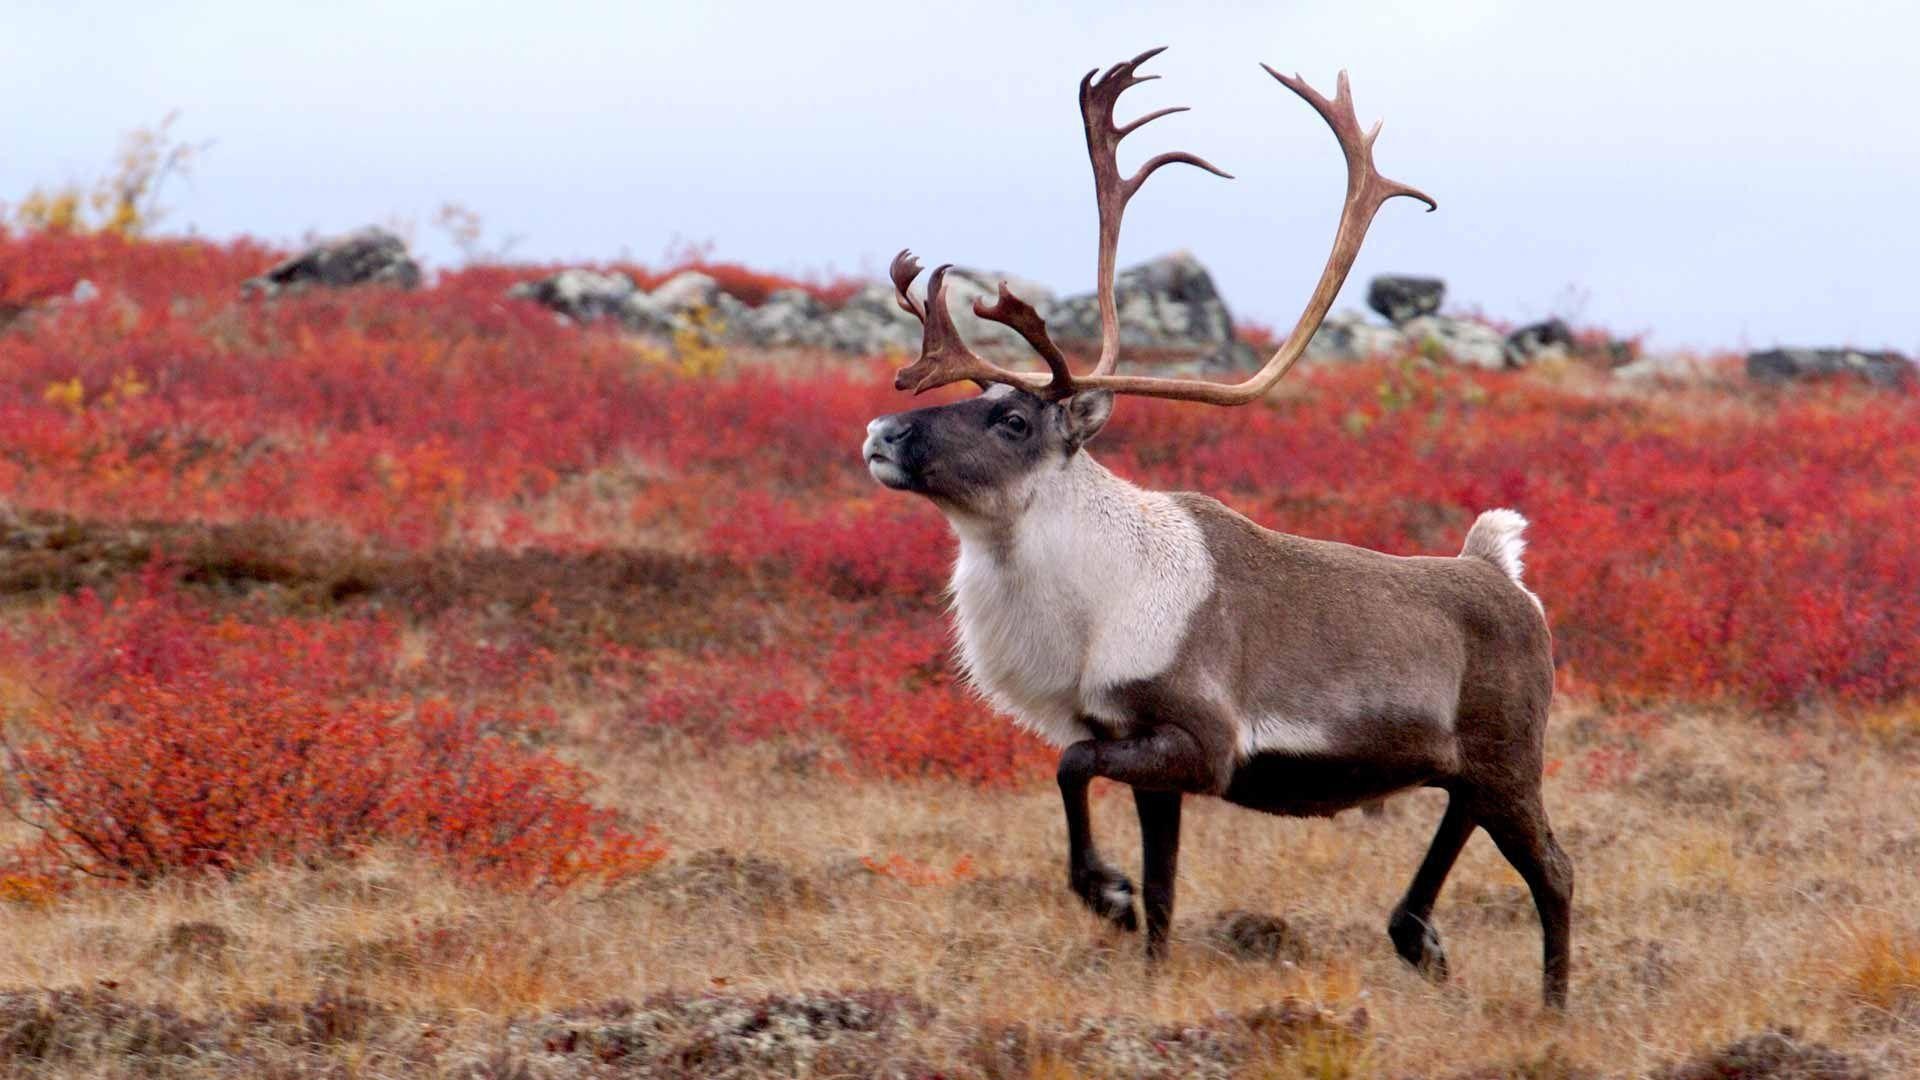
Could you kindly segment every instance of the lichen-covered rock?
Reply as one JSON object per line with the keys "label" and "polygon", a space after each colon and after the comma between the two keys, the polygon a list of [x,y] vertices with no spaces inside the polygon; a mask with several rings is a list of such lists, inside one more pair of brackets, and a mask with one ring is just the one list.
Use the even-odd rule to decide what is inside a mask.
{"label": "lichen-covered rock", "polygon": [[1506,339],[1496,330],[1478,322],[1435,315],[1423,315],[1401,324],[1399,328],[1410,340],[1415,348],[1436,353],[1455,362],[1491,369],[1501,369],[1508,366]]}
{"label": "lichen-covered rock", "polygon": [[1430,277],[1403,275],[1381,275],[1371,279],[1367,300],[1368,306],[1397,326],[1412,319],[1437,314],[1445,293],[1445,285],[1442,279]]}
{"label": "lichen-covered rock", "polygon": [[856,293],[841,309],[828,316],[828,332],[834,348],[864,355],[917,352],[921,338],[921,325],[916,318],[899,308],[890,289],[873,285]]}
{"label": "lichen-covered rock", "polygon": [[1406,351],[1409,344],[1408,337],[1395,327],[1379,325],[1368,320],[1363,313],[1349,309],[1334,313],[1326,318],[1309,341],[1306,359],[1327,362],[1351,362],[1398,355]]}
{"label": "lichen-covered rock", "polygon": [[1857,378],[1877,386],[1892,387],[1910,383],[1920,376],[1913,361],[1897,353],[1889,351],[1866,351],[1844,348],[1781,348],[1750,353],[1746,359],[1748,377],[1760,382],[1781,383],[1812,378],[1843,376]]}
{"label": "lichen-covered rock", "polygon": [[981,319],[973,314],[973,304],[977,299],[990,304],[997,300],[1000,283],[1004,282],[1012,293],[1033,306],[1049,324],[1050,334],[1057,340],[1061,337],[1053,328],[1053,312],[1057,302],[1054,293],[1037,283],[1008,274],[957,267],[948,272],[946,288],[949,308],[956,327],[965,341],[977,350],[1001,353],[1011,357],[1032,356],[1031,350],[1017,333],[1003,324]]}
{"label": "lichen-covered rock", "polygon": [[1692,354],[1678,353],[1650,352],[1614,369],[1612,373],[1615,378],[1632,381],[1687,381],[1704,379],[1717,375],[1716,366],[1713,361]]}
{"label": "lichen-covered rock", "polygon": [[1521,366],[1538,361],[1564,359],[1572,356],[1576,345],[1571,329],[1565,321],[1557,317],[1519,327],[1506,337],[1507,362],[1513,366]]}
{"label": "lichen-covered rock", "polygon": [[243,291],[270,297],[314,286],[341,287],[380,284],[410,289],[419,285],[422,273],[400,237],[384,229],[373,227],[320,243],[272,267],[260,275],[243,283]]}
{"label": "lichen-covered rock", "polygon": [[775,347],[790,346],[820,347],[828,345],[827,308],[819,299],[804,290],[784,289],[773,292],[758,308],[753,308],[743,315],[737,328],[739,335],[756,344]]}
{"label": "lichen-covered rock", "polygon": [[695,270],[686,270],[674,275],[648,292],[651,299],[672,313],[679,314],[695,308],[714,309],[724,294],[716,280],[710,275]]}
{"label": "lichen-covered rock", "polygon": [[899,308],[892,288],[873,284],[861,289],[840,308],[826,316],[824,329],[828,346],[840,351],[862,355],[880,355],[894,353],[916,354],[921,340],[921,325],[917,318]]}
{"label": "lichen-covered rock", "polygon": [[[1243,366],[1253,359],[1252,350],[1237,340],[1231,316],[1207,269],[1189,253],[1176,253],[1122,270],[1116,275],[1115,292],[1122,346],[1168,353],[1186,353],[1211,366]],[[1037,303],[1055,341],[1099,342],[1100,322],[1097,299],[1092,293],[1065,298],[1046,308]]]}
{"label": "lichen-covered rock", "polygon": [[573,268],[562,270],[545,278],[515,284],[506,291],[510,298],[532,300],[577,322],[584,323],[607,317],[620,317],[628,299],[636,293],[637,287],[631,278],[621,273],[604,273],[586,269]]}

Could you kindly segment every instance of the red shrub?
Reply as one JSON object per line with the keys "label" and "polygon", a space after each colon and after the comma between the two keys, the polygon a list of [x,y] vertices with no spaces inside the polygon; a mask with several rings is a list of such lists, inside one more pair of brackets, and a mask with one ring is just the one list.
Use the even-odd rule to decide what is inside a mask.
{"label": "red shrub", "polygon": [[[911,406],[877,364],[808,377],[685,378],[649,362],[610,327],[563,327],[536,306],[501,299],[523,269],[476,266],[414,292],[357,289],[243,303],[235,286],[273,257],[258,245],[0,233],[0,297],[57,297],[83,276],[102,290],[95,303],[55,305],[0,332],[0,503],[108,522],[294,522],[344,543],[419,549],[538,545],[561,555],[613,545],[702,549],[753,594],[749,616],[780,643],[760,653],[732,640],[677,653],[616,639],[591,660],[547,656],[538,633],[474,611],[305,621],[215,617],[155,591],[69,604],[50,642],[15,636],[14,661],[60,685],[87,724],[103,714],[96,690],[199,671],[229,686],[278,685],[303,709],[446,695],[482,713],[535,713],[569,672],[586,672],[597,691],[645,699],[639,718],[738,739],[829,737],[851,769],[885,776],[953,776],[990,784],[1039,775],[1045,752],[953,683],[938,603],[954,547],[943,521],[925,501],[876,490],[856,454],[868,418]],[[1453,553],[1479,510],[1509,505],[1531,517],[1528,580],[1548,606],[1564,681],[1614,696],[1724,699],[1768,708],[1879,703],[1920,696],[1920,532],[1920,394],[1833,386],[1766,391],[1674,386],[1657,397],[1558,388],[1536,377],[1397,363],[1304,369],[1274,401],[1233,411],[1129,399],[1093,449],[1114,470],[1147,486],[1206,491],[1271,527],[1404,553]],[[685,259],[749,298],[796,282],[703,260]],[[427,637],[396,671],[402,636]],[[416,726],[411,707],[382,722]]]}
{"label": "red shrub", "polygon": [[649,830],[636,833],[588,801],[589,774],[529,747],[516,736],[526,721],[514,714],[378,695],[376,688],[395,667],[391,635],[360,619],[317,625],[280,618],[256,623],[215,619],[150,573],[150,589],[122,603],[82,595],[4,644],[13,666],[53,678],[70,705],[44,704],[29,711],[5,746],[12,776],[8,804],[41,832],[28,861],[136,883],[187,870],[238,871],[267,861],[348,857],[374,842],[400,843],[438,858],[459,874],[500,884],[554,886],[617,878],[643,870],[664,854]]}
{"label": "red shrub", "polygon": [[660,668],[633,721],[672,726],[721,743],[826,734],[845,754],[840,766],[856,774],[893,779],[953,779],[985,786],[1020,785],[1044,776],[1054,757],[1046,745],[997,715],[953,677],[945,628],[936,617],[921,615],[856,619],[850,625],[834,626],[829,616],[794,628],[790,641],[755,654],[750,664],[732,656]]}

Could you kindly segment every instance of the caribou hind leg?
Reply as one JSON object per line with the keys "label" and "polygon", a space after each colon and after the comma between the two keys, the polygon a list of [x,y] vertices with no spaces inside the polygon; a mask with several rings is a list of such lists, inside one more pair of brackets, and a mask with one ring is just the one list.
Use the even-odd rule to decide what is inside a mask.
{"label": "caribou hind leg", "polygon": [[1125,875],[1102,860],[1097,852],[1091,834],[1089,795],[1091,775],[1065,768],[1064,760],[1058,778],[1064,805],[1069,844],[1069,883],[1071,891],[1093,912],[1121,929],[1132,933],[1138,926],[1133,900],[1135,886]]}
{"label": "caribou hind leg", "polygon": [[1572,864],[1552,835],[1538,789],[1497,806],[1478,808],[1475,813],[1502,853],[1526,881],[1535,902],[1542,929],[1543,969],[1542,993],[1546,1005],[1552,1009],[1564,1009],[1568,993],[1571,908],[1574,884]]}
{"label": "caribou hind leg", "polygon": [[1475,827],[1462,797],[1450,794],[1447,808],[1429,848],[1407,891],[1390,916],[1388,933],[1399,955],[1433,982],[1444,982],[1448,976],[1448,963],[1437,932],[1431,921],[1432,910],[1446,878]]}

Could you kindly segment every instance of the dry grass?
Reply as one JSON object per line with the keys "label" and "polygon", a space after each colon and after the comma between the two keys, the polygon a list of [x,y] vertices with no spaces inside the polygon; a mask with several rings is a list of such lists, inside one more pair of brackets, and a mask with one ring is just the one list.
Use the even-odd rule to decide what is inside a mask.
{"label": "dry grass", "polygon": [[[0,1065],[38,1075],[114,1075],[136,1066],[167,1071],[340,1068],[344,1075],[569,1075],[637,1067],[635,1023],[694,1075],[712,1071],[1063,1076],[1206,1072],[1252,1076],[1641,1076],[1778,1026],[1837,1049],[1863,1075],[1904,1076],[1920,1069],[1920,900],[1911,869],[1920,848],[1920,772],[1912,744],[1822,730],[1790,737],[1724,717],[1687,716],[1643,736],[1641,769],[1626,782],[1594,789],[1571,767],[1550,782],[1549,803],[1579,874],[1573,1007],[1560,1019],[1538,1009],[1538,928],[1522,885],[1482,836],[1469,845],[1436,914],[1456,971],[1452,985],[1431,987],[1396,960],[1382,927],[1439,814],[1437,794],[1396,799],[1385,818],[1274,820],[1202,800],[1189,810],[1173,961],[1148,974],[1133,942],[1101,927],[1065,893],[1059,815],[1049,789],[991,795],[953,786],[861,784],[809,771],[808,758],[769,747],[711,757],[675,740],[579,748],[636,818],[660,823],[679,849],[643,883],[608,894],[543,900],[465,890],[392,856],[340,867],[258,873],[234,883],[88,893],[53,905],[12,902],[0,924],[0,987],[92,990],[57,1007],[79,1015],[163,1004],[181,1024],[215,1024],[223,1056],[174,1056],[108,1043],[34,1058],[19,1017],[0,1009]],[[712,1057],[715,1025],[736,1033],[785,1018],[815,1040],[801,1057]],[[1605,714],[1575,706],[1556,717],[1552,755],[1569,760],[1621,736]],[[1097,827],[1113,856],[1137,858],[1130,801],[1111,793],[1096,802]],[[1802,1063],[1801,1072],[1706,1072],[1698,1075],[1848,1075]],[[713,1009],[744,1009],[746,1029]]]}

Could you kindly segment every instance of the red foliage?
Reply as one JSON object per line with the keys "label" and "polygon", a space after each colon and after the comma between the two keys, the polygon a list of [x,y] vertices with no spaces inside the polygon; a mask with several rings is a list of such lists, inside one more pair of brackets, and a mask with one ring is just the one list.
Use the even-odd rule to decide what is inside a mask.
{"label": "red foliage", "polygon": [[[231,687],[281,686],[299,713],[329,722],[357,700],[383,723],[417,729],[424,706],[379,712],[383,700],[451,694],[473,715],[529,714],[565,670],[588,673],[600,692],[641,703],[633,718],[734,739],[826,739],[845,769],[887,777],[944,776],[997,784],[1039,776],[1048,754],[954,683],[939,603],[953,542],[931,506],[875,489],[857,461],[862,428],[874,414],[911,407],[877,365],[807,378],[694,379],[639,362],[614,329],[562,327],[535,306],[500,299],[525,268],[473,267],[421,291],[364,290],[242,302],[235,286],[272,257],[255,245],[0,233],[0,276],[25,295],[52,295],[84,276],[102,290],[94,303],[57,305],[0,333],[0,502],[100,521],[303,522],[344,542],[413,549],[540,546],[564,553],[665,538],[698,547],[753,583],[771,645],[715,642],[691,655],[606,639],[593,661],[555,664],[534,632],[509,632],[469,611],[434,615],[426,657],[395,670],[406,613],[297,624],[201,615],[193,633],[167,622],[173,601],[124,596],[99,622],[99,650],[14,642],[16,660],[66,688],[142,684],[190,669]],[[1769,708],[1886,702],[1920,695],[1920,532],[1920,395],[1834,385],[1772,392],[1674,388],[1666,399],[1562,389],[1537,378],[1398,363],[1301,370],[1276,401],[1233,411],[1129,400],[1093,449],[1115,471],[1149,486],[1207,491],[1272,527],[1409,554],[1455,552],[1475,512],[1510,505],[1533,519],[1528,580],[1547,604],[1564,682],[1619,696],[1721,699]],[[800,283],[693,260],[743,296]],[[140,707],[158,715],[179,707],[140,689]],[[74,714],[96,724],[106,706],[81,700]]]}
{"label": "red foliage", "polygon": [[830,615],[796,629],[790,644],[757,652],[749,664],[727,654],[697,663],[662,666],[653,672],[653,690],[645,696],[632,722],[675,727],[720,742],[828,735],[846,755],[837,767],[889,779],[957,779],[984,787],[1024,784],[1044,775],[1054,756],[1046,746],[996,714],[954,679],[945,628],[926,612],[901,617],[856,617],[844,626],[833,626]]}
{"label": "red foliage", "polygon": [[57,678],[64,704],[45,702],[25,715],[22,735],[7,741],[12,809],[41,832],[40,842],[20,854],[28,867],[68,868],[106,879],[147,882],[173,872],[240,870],[273,860],[349,857],[375,841],[409,845],[470,878],[508,885],[557,887],[636,874],[665,854],[649,831],[633,832],[587,800],[589,774],[524,745],[525,716],[377,693],[396,667],[391,627],[379,621],[217,620],[150,569],[144,589],[128,600],[107,602],[83,593],[3,642],[6,660]]}

